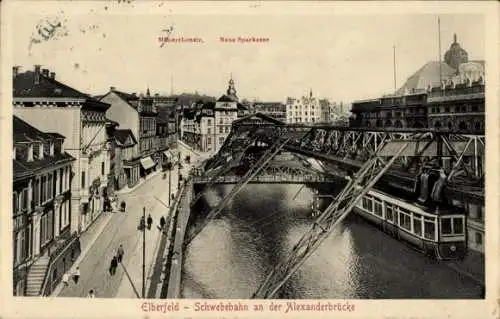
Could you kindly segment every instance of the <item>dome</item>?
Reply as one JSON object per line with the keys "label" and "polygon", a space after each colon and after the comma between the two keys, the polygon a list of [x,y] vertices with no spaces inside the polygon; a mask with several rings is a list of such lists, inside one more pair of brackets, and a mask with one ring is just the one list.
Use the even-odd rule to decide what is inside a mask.
{"label": "dome", "polygon": [[445,53],[444,58],[445,62],[453,68],[457,70],[458,70],[460,64],[468,62],[468,53],[462,48],[461,47],[457,41],[457,37],[455,33],[454,35],[454,41],[451,45],[450,49]]}

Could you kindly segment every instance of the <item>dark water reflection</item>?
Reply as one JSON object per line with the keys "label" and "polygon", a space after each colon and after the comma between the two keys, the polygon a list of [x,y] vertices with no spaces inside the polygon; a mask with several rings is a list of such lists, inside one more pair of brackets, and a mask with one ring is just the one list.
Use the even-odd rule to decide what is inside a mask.
{"label": "dark water reflection", "polygon": [[[311,214],[312,190],[305,186],[296,197],[301,185],[264,185],[250,184],[233,199],[219,217],[208,225],[189,246],[185,257],[182,293],[184,298],[249,298],[276,263],[287,255],[293,246],[309,228],[312,221]],[[478,298],[481,287],[470,279],[461,276],[448,267],[418,253],[409,247],[378,230],[361,218],[352,214],[334,231],[289,280],[282,288],[279,297],[296,299],[315,298],[350,298],[354,299],[383,298]],[[219,185],[205,196],[205,205],[213,206],[234,187],[230,185]],[[197,223],[206,215],[207,208],[199,204],[193,212],[191,223]]]}

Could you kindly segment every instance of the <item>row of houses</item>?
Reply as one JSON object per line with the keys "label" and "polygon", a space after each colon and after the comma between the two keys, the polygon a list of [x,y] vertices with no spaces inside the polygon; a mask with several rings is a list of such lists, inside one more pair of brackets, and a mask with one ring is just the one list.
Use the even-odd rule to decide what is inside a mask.
{"label": "row of houses", "polygon": [[79,235],[86,230],[102,214],[106,203],[115,191],[127,187],[134,187],[139,181],[155,171],[166,168],[179,161],[177,146],[178,127],[175,112],[160,96],[150,96],[149,88],[145,95],[126,94],[111,87],[108,93],[94,97],[79,91],[58,80],[55,73],[36,65],[34,69],[21,72],[18,66],[13,67],[13,249],[13,285],[14,295],[36,296],[50,293],[80,253]]}

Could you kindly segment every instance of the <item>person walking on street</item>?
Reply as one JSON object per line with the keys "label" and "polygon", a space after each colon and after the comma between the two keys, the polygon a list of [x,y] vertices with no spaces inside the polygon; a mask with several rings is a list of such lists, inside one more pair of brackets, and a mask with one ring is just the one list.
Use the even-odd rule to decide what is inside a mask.
{"label": "person walking on street", "polygon": [[148,230],[152,229],[151,228],[151,226],[153,222],[153,220],[150,214],[148,214],[147,222],[148,226]]}
{"label": "person walking on street", "polygon": [[117,251],[117,262],[120,263],[122,262],[124,254],[124,250],[122,245],[120,243],[120,245]]}
{"label": "person walking on street", "polygon": [[87,298],[95,298],[95,293],[94,289],[90,289],[89,294],[88,292]]}
{"label": "person walking on street", "polygon": [[76,267],[76,268],[73,275],[73,279],[76,285],[77,284],[78,284],[79,279],[80,275],[80,272],[79,267]]}
{"label": "person walking on street", "polygon": [[68,286],[69,278],[70,277],[68,273],[64,273],[64,275],[62,277],[62,281],[64,285],[64,286]]}
{"label": "person walking on street", "polygon": [[163,230],[165,226],[166,222],[164,216],[161,216],[160,221],[160,230]]}
{"label": "person walking on street", "polygon": [[114,256],[111,262],[110,267],[110,273],[112,276],[116,273],[116,269],[118,265],[117,257],[115,256]]}

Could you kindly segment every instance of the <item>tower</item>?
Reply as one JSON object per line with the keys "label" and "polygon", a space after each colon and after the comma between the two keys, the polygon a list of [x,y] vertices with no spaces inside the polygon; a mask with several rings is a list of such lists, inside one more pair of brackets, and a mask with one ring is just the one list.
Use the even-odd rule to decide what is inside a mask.
{"label": "tower", "polygon": [[454,40],[450,47],[450,49],[445,53],[444,58],[445,62],[456,70],[458,71],[460,64],[468,62],[468,53],[462,48],[461,47],[457,41],[457,35],[455,34],[454,33],[453,38]]}
{"label": "tower", "polygon": [[233,78],[232,80],[232,75],[231,73],[230,78],[228,88],[226,92],[228,96],[232,98],[236,101],[238,101],[238,97],[237,96],[235,87],[234,82]]}

